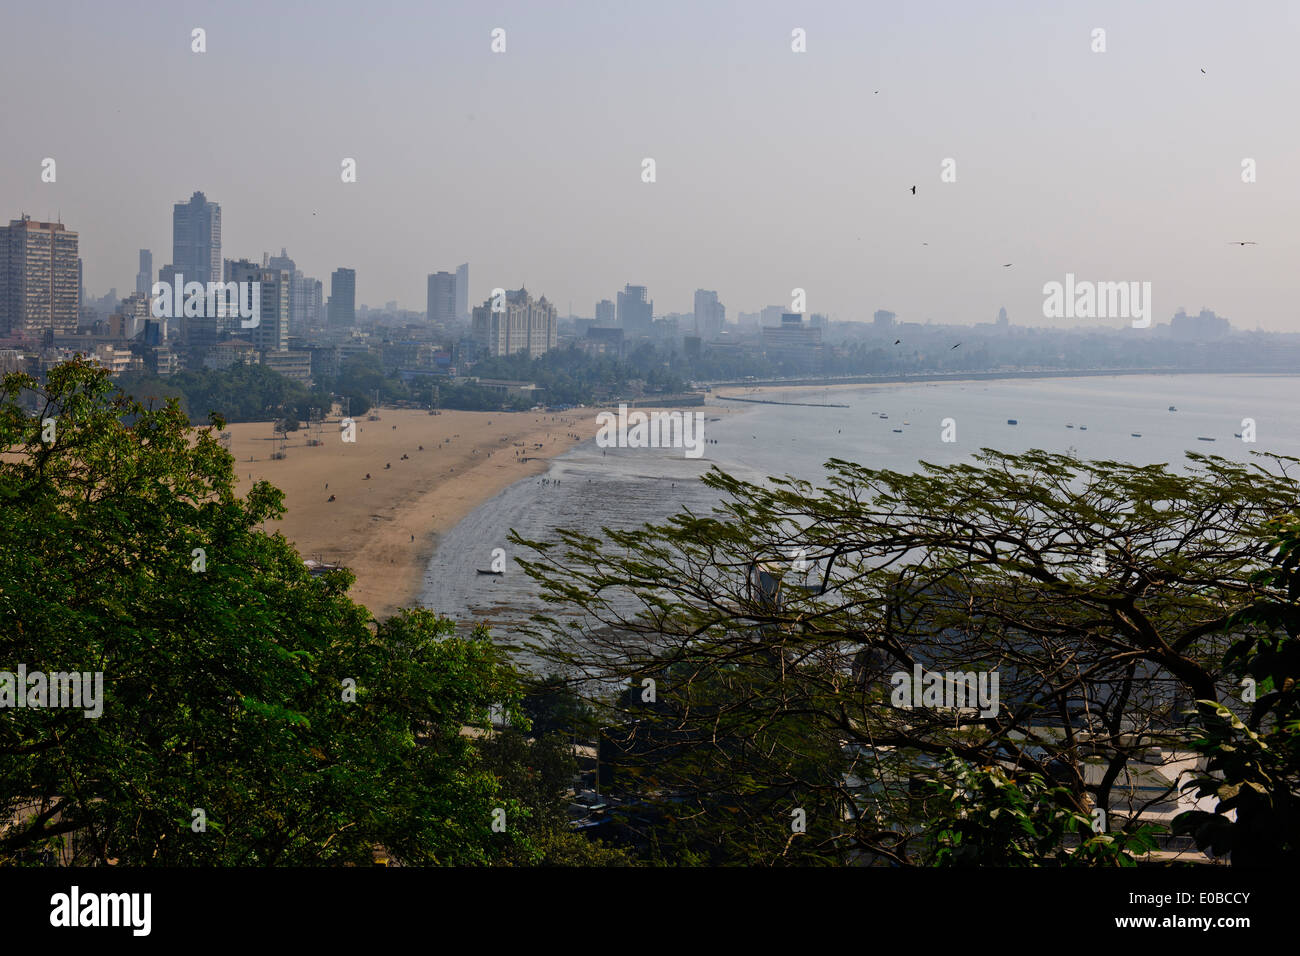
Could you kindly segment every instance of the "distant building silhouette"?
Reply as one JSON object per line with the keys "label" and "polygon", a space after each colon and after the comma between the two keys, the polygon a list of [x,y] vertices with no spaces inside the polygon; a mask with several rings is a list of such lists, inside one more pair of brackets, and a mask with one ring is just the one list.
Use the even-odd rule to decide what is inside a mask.
{"label": "distant building silhouette", "polygon": [[147,295],[151,293],[153,282],[153,275],[152,252],[148,249],[140,249],[139,254],[139,269],[137,274],[135,292]]}
{"label": "distant building silhouette", "polygon": [[460,297],[456,275],[445,271],[441,271],[427,276],[427,319],[430,324],[449,328],[455,323],[457,315],[457,302]]}
{"label": "distant building silhouette", "polygon": [[617,294],[617,321],[619,326],[623,328],[627,339],[650,334],[653,326],[653,302],[648,300],[647,290],[646,286],[634,286],[629,284],[625,286],[625,290]]}
{"label": "distant building silhouette", "polygon": [[328,324],[332,327],[350,327],[355,325],[356,319],[355,296],[355,269],[339,268],[331,274],[331,290],[328,302]]}
{"label": "distant building silhouette", "polygon": [[725,322],[725,307],[719,302],[717,291],[697,289],[694,294],[694,306],[695,334],[705,341],[711,341],[717,338],[723,330]]}
{"label": "distant building silhouette", "polygon": [[802,315],[795,313],[783,313],[780,326],[764,326],[761,331],[762,342],[764,351],[770,359],[791,366],[802,372],[817,372],[822,369],[823,361],[822,329],[804,323]]}
{"label": "distant building silhouette", "polygon": [[1231,332],[1230,322],[1226,318],[1218,317],[1212,310],[1202,309],[1197,316],[1189,316],[1180,308],[1172,319],[1170,325],[1171,336],[1182,339],[1202,340],[1222,338]]}
{"label": "distant building silhouette", "polygon": [[470,318],[469,299],[469,263],[464,263],[457,267],[455,275],[455,315],[458,321],[468,322]]}
{"label": "distant building silhouette", "polygon": [[208,201],[202,192],[196,191],[188,202],[176,203],[173,210],[173,243],[171,263],[187,283],[193,281],[204,283],[222,281],[221,230],[221,210],[219,204]]}

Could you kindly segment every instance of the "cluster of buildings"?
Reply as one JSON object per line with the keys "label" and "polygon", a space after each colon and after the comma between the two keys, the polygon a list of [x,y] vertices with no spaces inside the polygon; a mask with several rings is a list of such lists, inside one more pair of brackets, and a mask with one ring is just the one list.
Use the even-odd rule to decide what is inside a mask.
{"label": "cluster of buildings", "polygon": [[603,299],[596,304],[594,318],[570,317],[575,344],[590,352],[623,357],[643,343],[697,357],[704,351],[739,357],[762,353],[796,371],[814,373],[821,371],[824,364],[823,335],[829,323],[825,315],[796,313],[776,305],[752,314],[740,313],[736,322],[728,322],[725,307],[715,290],[695,289],[693,313],[671,313],[656,318],[647,287],[628,284],[613,300]]}
{"label": "cluster of buildings", "polygon": [[[78,234],[59,222],[38,222],[25,215],[0,230],[0,351],[25,358],[24,366],[39,374],[45,368],[80,352],[114,371],[145,371],[167,376],[183,368],[222,368],[236,361],[260,361],[303,381],[310,379],[311,358],[306,340],[324,326],[349,327],[355,323],[355,272],[342,268],[332,276],[329,302],[322,302],[324,283],[303,273],[283,248],[278,256],[263,254],[260,261],[222,258],[222,207],[197,191],[189,199],[173,206],[171,260],[155,272],[152,250],[140,249],[134,292],[119,300],[114,289],[103,312],[86,301]],[[203,307],[185,308],[169,294],[172,287],[188,290],[193,282],[204,288],[235,283],[257,284],[258,322],[248,329],[228,302],[212,309],[210,296]],[[157,292],[166,286],[166,308]]]}
{"label": "cluster of buildings", "polygon": [[[453,376],[482,358],[520,354],[534,358],[558,346],[559,326],[556,306],[523,290],[495,290],[481,306],[470,308],[468,263],[428,275],[425,312],[400,311],[394,301],[377,310],[357,305],[355,269],[337,268],[326,283],[302,271],[285,249],[253,259],[223,257],[221,205],[196,190],[189,199],[173,205],[171,258],[156,268],[152,250],[141,248],[134,291],[119,299],[116,289],[98,301],[86,299],[78,234],[60,222],[38,222],[25,215],[0,229],[0,371],[25,370],[37,375],[79,353],[114,372],[145,372],[166,376],[184,369],[225,369],[237,363],[261,363],[305,384],[338,373],[342,361],[357,354],[377,355],[384,369],[408,380],[422,376]],[[650,323],[651,304],[643,303],[644,324]]]}
{"label": "cluster of buildings", "polygon": [[[691,358],[712,358],[711,369],[742,369],[761,356],[787,376],[845,372],[847,350],[879,348],[888,359],[900,337],[917,368],[948,349],[946,327],[899,321],[893,312],[878,310],[869,323],[836,323],[833,334],[828,317],[775,306],[729,318],[716,290],[696,289],[692,312],[657,315],[648,287],[634,284],[595,304],[594,316],[560,319],[555,304],[524,289],[493,289],[481,305],[470,307],[469,264],[428,274],[425,310],[401,310],[394,300],[377,309],[357,304],[355,269],[336,268],[326,282],[306,274],[284,248],[256,259],[223,257],[221,206],[198,191],[172,208],[172,247],[169,262],[157,267],[152,250],[141,249],[134,291],[119,299],[115,288],[99,301],[86,299],[78,233],[61,222],[41,222],[24,215],[0,228],[0,353],[35,374],[80,352],[115,372],[138,371],[167,376],[183,369],[225,369],[236,363],[261,363],[305,384],[336,373],[345,358],[361,352],[380,356],[385,369],[408,380],[422,376],[461,376],[484,358],[519,355],[535,358],[562,346],[623,359],[644,344]],[[1035,345],[1029,357],[1012,349],[1005,308],[994,322],[967,327],[990,352],[986,362],[1056,366],[1077,343]],[[180,294],[169,296],[170,308],[160,309],[159,287],[186,289],[191,285],[256,287],[257,322],[249,322],[230,304],[191,309],[179,307]],[[1169,325],[1154,328],[1151,336],[1212,349],[1223,362],[1223,340],[1232,332],[1227,320],[1205,309],[1193,317],[1180,310]]]}
{"label": "cluster of buildings", "polygon": [[[393,301],[380,311],[357,306],[355,269],[338,268],[325,283],[301,270],[285,249],[253,259],[223,257],[221,206],[198,191],[172,208],[172,257],[155,270],[153,250],[141,249],[134,291],[119,299],[116,289],[96,302],[86,299],[78,233],[61,222],[38,222],[25,215],[0,228],[0,372],[22,370],[36,374],[79,353],[114,372],[142,372],[167,376],[183,369],[225,369],[236,363],[261,363],[305,384],[322,375],[337,374],[342,359],[363,352],[381,355],[386,367],[440,374],[454,373],[450,350],[440,346],[462,332],[468,321],[468,265],[429,277],[429,313],[400,313]],[[526,346],[532,353],[555,345],[554,310],[548,336],[534,328],[540,309],[528,299],[525,315]],[[233,303],[243,293],[256,301],[256,321],[249,321]],[[515,352],[514,301],[511,297],[509,348]],[[207,296],[190,298],[189,289],[207,290]]]}

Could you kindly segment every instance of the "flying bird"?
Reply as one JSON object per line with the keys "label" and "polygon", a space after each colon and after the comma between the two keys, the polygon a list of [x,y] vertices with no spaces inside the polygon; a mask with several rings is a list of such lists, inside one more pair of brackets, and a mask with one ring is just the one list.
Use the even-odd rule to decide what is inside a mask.
{"label": "flying bird", "polygon": [[1203,68],[1201,68],[1201,72],[1202,74],[1206,74],[1206,70]]}
{"label": "flying bird", "polygon": [[901,340],[896,340],[894,344],[895,345],[896,345],[900,344]]}
{"label": "flying bird", "polygon": [[1002,265],[1004,266],[1002,267],[1011,267],[1012,265],[1012,263],[1007,263]]}
{"label": "flying bird", "polygon": [[960,347],[961,343],[960,342],[950,348],[950,350],[954,350]]}
{"label": "flying bird", "polygon": [[917,188],[914,184],[911,188],[911,191],[914,196]]}
{"label": "flying bird", "polygon": [[1241,246],[1259,244],[1254,241],[1229,241],[1228,244],[1236,244]]}

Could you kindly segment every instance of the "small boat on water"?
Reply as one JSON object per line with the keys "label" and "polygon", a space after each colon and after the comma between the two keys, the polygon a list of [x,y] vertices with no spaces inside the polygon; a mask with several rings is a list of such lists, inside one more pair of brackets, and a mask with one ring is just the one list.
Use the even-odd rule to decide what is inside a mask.
{"label": "small boat on water", "polygon": [[1168,406],[1168,411],[1172,412],[1176,412],[1177,411],[1176,406],[1172,405]]}
{"label": "small boat on water", "polygon": [[480,575],[503,576],[504,571],[485,569],[476,569],[476,573]]}
{"label": "small boat on water", "polygon": [[1066,424],[1067,429],[1073,429],[1076,427],[1072,424],[1068,423]]}
{"label": "small boat on water", "polygon": [[1081,425],[1079,427],[1080,430],[1087,430],[1087,426]]}
{"label": "small boat on water", "polygon": [[1217,440],[1215,437],[1210,437],[1198,436],[1197,440],[1202,441],[1209,442],[1213,442]]}
{"label": "small boat on water", "polygon": [[1007,419],[1006,423],[1009,425],[1018,425],[1018,420],[1014,419]]}
{"label": "small boat on water", "polygon": [[879,416],[882,420],[886,420],[888,419],[888,415],[883,413],[882,412]]}
{"label": "small boat on water", "polygon": [[1141,433],[1131,433],[1131,437],[1139,438],[1142,437]]}
{"label": "small boat on water", "polygon": [[894,428],[892,431],[895,433],[902,433],[904,429],[898,428]]}
{"label": "small boat on water", "polygon": [[1233,437],[1236,438],[1241,438],[1241,433],[1234,433]]}

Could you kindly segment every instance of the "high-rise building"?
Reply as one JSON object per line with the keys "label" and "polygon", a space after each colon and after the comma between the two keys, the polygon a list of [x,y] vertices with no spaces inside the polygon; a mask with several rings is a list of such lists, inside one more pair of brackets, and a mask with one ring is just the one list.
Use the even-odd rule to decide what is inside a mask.
{"label": "high-rise building", "polygon": [[291,274],[288,270],[265,267],[246,260],[226,262],[226,282],[259,283],[260,309],[258,325],[244,330],[240,321],[235,321],[230,330],[234,334],[248,337],[257,350],[268,352],[279,352],[288,350],[290,311]]}
{"label": "high-rise building", "polygon": [[873,320],[873,326],[876,331],[883,332],[889,332],[893,330],[895,326],[896,314],[886,310],[878,310],[874,313]]}
{"label": "high-rise building", "polygon": [[317,281],[304,275],[292,258],[288,257],[286,248],[282,247],[280,255],[275,257],[264,253],[263,263],[264,268],[287,272],[289,276],[289,331],[291,335],[302,335],[315,321],[315,313],[312,308],[313,290],[312,284]]}
{"label": "high-rise building", "polygon": [[617,322],[624,329],[626,338],[630,339],[638,336],[650,334],[653,324],[653,302],[647,299],[647,287],[625,285],[625,290],[617,294]]}
{"label": "high-rise building", "polygon": [[296,264],[291,258],[287,256],[287,249],[283,246],[279,256],[274,256],[264,253],[263,262],[263,267],[286,271],[293,273],[296,269]]}
{"label": "high-rise building", "polygon": [[493,301],[490,297],[483,305],[475,308],[472,315],[473,336],[481,349],[489,356],[508,355],[523,352],[533,359],[556,347],[558,336],[557,309],[543,297],[536,301],[522,288],[505,293],[504,310],[493,311]]}
{"label": "high-rise building", "polygon": [[602,327],[612,328],[616,326],[617,318],[616,307],[613,301],[606,299],[602,299],[596,304],[595,311],[595,326]]}
{"label": "high-rise building", "polygon": [[821,370],[823,361],[822,329],[804,323],[802,315],[798,313],[782,313],[780,326],[764,326],[761,331],[762,345],[767,357],[791,369],[804,372],[816,372]]}
{"label": "high-rise building", "polygon": [[320,280],[309,277],[304,277],[303,285],[304,287],[303,306],[306,323],[307,328],[316,328],[325,324],[323,284]]}
{"label": "high-rise building", "polygon": [[81,295],[80,264],[78,253],[78,233],[67,230],[62,223],[37,222],[25,215],[0,231],[0,333],[28,338],[44,337],[50,334],[71,334],[77,331]]}
{"label": "high-rise building", "polygon": [[188,202],[174,204],[173,216],[173,251],[171,263],[187,282],[195,281],[203,283],[222,281],[221,232],[221,212],[219,204],[207,200],[203,193],[196,191]]}
{"label": "high-rise building", "polygon": [[697,289],[694,295],[694,307],[695,333],[704,341],[711,341],[717,338],[723,330],[725,319],[725,308],[719,301],[716,291]]}
{"label": "high-rise building", "polygon": [[339,268],[331,274],[331,291],[328,302],[328,325],[352,327],[356,321],[355,296],[355,269]]}
{"label": "high-rise building", "polygon": [[153,280],[152,252],[148,249],[140,249],[139,254],[139,268],[136,279],[136,292],[140,294],[149,295],[152,289]]}
{"label": "high-rise building", "polygon": [[457,303],[459,294],[457,275],[442,271],[427,276],[427,320],[431,325],[447,327],[454,325],[457,314]]}
{"label": "high-rise building", "polygon": [[470,317],[469,302],[469,263],[464,263],[457,267],[455,276],[456,284],[456,294],[455,311],[458,321],[469,321]]}
{"label": "high-rise building", "polygon": [[997,316],[996,325],[1000,327],[1005,327],[1009,326],[1009,321],[1008,314],[1004,306],[999,309],[998,318]]}

